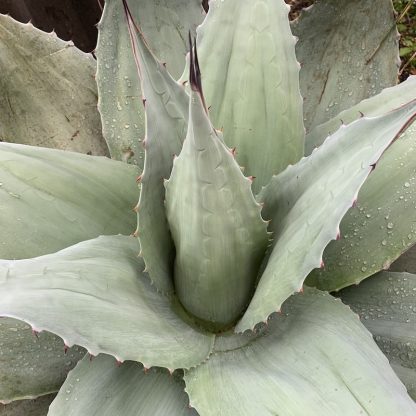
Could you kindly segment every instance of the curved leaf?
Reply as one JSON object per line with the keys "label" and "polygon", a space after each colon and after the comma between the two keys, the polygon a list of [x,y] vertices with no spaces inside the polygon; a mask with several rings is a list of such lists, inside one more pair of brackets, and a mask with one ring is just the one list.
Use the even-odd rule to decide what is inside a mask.
{"label": "curved leaf", "polygon": [[154,56],[148,48],[145,40],[134,23],[127,6],[126,10],[131,38],[140,74],[142,90],[146,101],[145,115],[146,119],[145,156],[144,170],[141,176],[141,188],[139,204],[136,208],[138,215],[138,226],[136,232],[139,238],[141,246],[141,254],[145,262],[147,272],[158,289],[168,293],[173,291],[173,278],[172,274],[175,250],[167,221],[165,210],[165,188],[162,180],[169,178],[173,163],[173,156],[180,153],[185,136],[188,118],[189,97],[183,86],[174,81],[163,65]]}
{"label": "curved leaf", "polygon": [[346,109],[366,98],[379,93],[382,89],[396,84],[400,62],[399,55],[398,34],[396,29],[394,11],[391,0],[379,0],[376,8],[373,0],[350,0],[346,3],[335,0],[318,0],[313,6],[303,11],[298,19],[292,26],[294,34],[300,38],[296,48],[297,57],[302,64],[300,75],[301,94],[305,97],[304,108],[305,124],[308,130],[315,126],[324,122]]}
{"label": "curved leaf", "polygon": [[363,323],[373,335],[380,348],[386,355],[397,374],[402,380],[414,398],[416,391],[416,275],[407,273],[382,272],[363,282],[358,286],[344,289],[340,294],[343,301],[359,314]]}
{"label": "curved leaf", "polygon": [[305,294],[291,297],[283,307],[283,315],[273,317],[266,328],[262,329],[258,338],[243,346],[230,349],[221,348],[201,365],[185,373],[185,381],[191,404],[202,415],[245,416],[293,415],[324,416],[342,415],[349,416],[364,414],[371,416],[390,415],[415,415],[416,405],[407,395],[406,391],[390,367],[387,360],[377,347],[369,334],[354,314],[339,301],[322,292],[308,290]]}
{"label": "curved leaf", "polygon": [[306,135],[305,144],[305,155],[312,153],[313,149],[320,146],[330,134],[334,133],[340,128],[343,123],[348,124],[357,119],[363,114],[368,117],[379,116],[397,108],[416,98],[416,76],[410,76],[406,81],[393,87],[384,89],[381,93],[370,98],[364,100],[346,110],[341,112],[333,118],[326,122],[315,127]]}
{"label": "curved leaf", "polygon": [[115,365],[114,358],[101,354],[91,362],[86,356],[70,374],[51,406],[48,416],[87,416],[91,415],[110,416],[118,415],[127,416],[147,415],[196,416],[196,412],[188,410],[188,399],[184,389],[184,382],[177,376],[170,376],[168,372],[160,369],[152,369],[145,373],[142,366],[135,362],[126,362],[119,367]]}
{"label": "curved leaf", "polygon": [[0,89],[2,93],[0,97],[0,141],[17,142],[26,144],[57,148],[98,155],[107,155],[107,146],[101,134],[101,126],[99,114],[97,110],[97,92],[94,79],[95,63],[93,58],[74,47],[73,43],[60,40],[55,34],[48,34],[37,29],[30,24],[21,24],[8,16],[0,15]]}
{"label": "curved leaf", "polygon": [[325,268],[321,270],[315,270],[311,273],[306,282],[323,290],[338,290],[347,286],[357,283],[383,269],[388,269],[391,263],[416,242],[416,202],[414,198],[416,187],[415,173],[416,169],[416,122],[406,130],[404,135],[394,143],[382,157],[373,173],[360,191],[356,206],[350,209],[340,224],[341,238],[337,241],[333,241],[326,247],[323,257]]}
{"label": "curved leaf", "polygon": [[199,92],[193,90],[190,97],[188,130],[181,154],[175,159],[171,177],[166,183],[166,211],[176,249],[174,277],[175,281],[175,290],[181,302],[187,310],[198,318],[213,324],[213,329],[222,329],[232,324],[238,319],[252,296],[258,270],[268,244],[267,226],[260,216],[261,207],[255,200],[251,191],[251,180],[243,175],[231,152],[213,129]]}
{"label": "curved leaf", "polygon": [[294,47],[295,39],[291,33],[287,16],[289,7],[281,0],[211,0],[208,15],[204,22],[198,29],[198,45],[206,100],[214,126],[223,129],[227,145],[235,149],[238,163],[245,167],[245,174],[257,177],[252,186],[257,191],[270,180],[271,176],[282,171],[290,164],[297,162],[304,153],[304,129],[302,119],[302,100],[299,90],[299,65],[296,60]]}
{"label": "curved leaf", "polygon": [[135,238],[120,236],[103,236],[93,240],[87,241],[53,254],[28,260],[0,261],[0,316],[14,317],[29,322],[37,331],[46,330],[61,336],[67,345],[77,344],[87,348],[91,355],[102,353],[114,355],[118,361],[129,360],[141,361],[146,367],[161,366],[173,369],[193,366],[205,359],[211,351],[212,336],[194,330],[177,315],[181,310],[174,300],[156,292],[142,274],[143,262],[137,255],[140,246]]}
{"label": "curved leaf", "polygon": [[268,262],[249,307],[237,327],[238,332],[251,328],[274,311],[278,310],[283,301],[289,297],[294,291],[301,290],[304,279],[312,269],[323,265],[322,258],[323,250],[330,240],[337,238],[341,219],[355,200],[359,190],[383,152],[401,133],[416,116],[416,99],[405,106],[383,116],[371,118],[362,118],[340,129],[311,155],[272,179],[270,183],[259,196],[259,200],[264,203],[263,217],[272,220],[271,229],[275,236],[273,248]]}
{"label": "curved leaf", "polygon": [[135,183],[135,168],[103,157],[96,157],[50,149],[4,143],[0,143],[0,259],[28,258],[50,253],[87,239],[103,234],[115,234],[120,233],[129,234],[134,230],[135,218],[131,209],[137,200],[137,187]]}
{"label": "curved leaf", "polygon": [[13,402],[7,405],[0,405],[0,416],[46,416],[48,411],[49,406],[53,399],[54,399],[55,395],[47,395],[38,398],[35,400],[21,400]]}
{"label": "curved leaf", "polygon": [[2,318],[0,322],[0,402],[5,403],[10,401],[36,397],[58,391],[65,379],[69,370],[73,368],[79,359],[85,355],[85,351],[81,348],[76,346],[65,351],[63,342],[60,338],[45,332],[38,335],[33,334],[30,326],[22,322],[9,318]]}
{"label": "curved leaf", "polygon": [[[97,80],[99,95],[99,105],[103,126],[103,133],[108,143],[112,157],[121,160],[125,160],[138,165],[141,172],[144,164],[144,157],[141,142],[145,135],[144,126],[144,115],[139,78],[133,54],[131,49],[128,28],[122,0],[106,0],[103,15],[98,27],[99,31],[97,54],[98,63]],[[143,1],[130,1],[129,5],[134,19],[140,27],[154,52],[167,66],[172,76],[179,77],[185,64],[186,42],[188,31],[194,32],[196,27],[205,16],[199,0],[164,0],[160,1],[145,0]]]}

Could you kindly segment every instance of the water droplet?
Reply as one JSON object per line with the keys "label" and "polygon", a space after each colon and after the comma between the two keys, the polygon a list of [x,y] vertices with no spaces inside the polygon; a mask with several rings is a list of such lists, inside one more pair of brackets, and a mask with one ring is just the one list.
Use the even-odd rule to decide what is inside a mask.
{"label": "water droplet", "polygon": [[389,229],[393,229],[394,225],[392,222],[390,222],[387,224],[387,228]]}

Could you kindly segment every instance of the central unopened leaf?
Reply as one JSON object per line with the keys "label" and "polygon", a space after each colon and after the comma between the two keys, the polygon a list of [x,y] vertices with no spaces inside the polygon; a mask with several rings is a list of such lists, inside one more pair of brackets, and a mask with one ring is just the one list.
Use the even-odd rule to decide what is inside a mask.
{"label": "central unopened leaf", "polygon": [[258,271],[268,240],[265,223],[260,216],[260,207],[255,201],[250,189],[251,183],[250,179],[244,177],[231,152],[225,145],[210,123],[199,92],[192,90],[188,130],[181,154],[175,161],[170,180],[166,183],[166,205],[168,218],[176,248],[176,254],[174,276],[176,290],[180,300],[187,310],[199,318],[214,324],[212,328],[222,328],[231,324],[239,317],[248,303],[253,291]]}

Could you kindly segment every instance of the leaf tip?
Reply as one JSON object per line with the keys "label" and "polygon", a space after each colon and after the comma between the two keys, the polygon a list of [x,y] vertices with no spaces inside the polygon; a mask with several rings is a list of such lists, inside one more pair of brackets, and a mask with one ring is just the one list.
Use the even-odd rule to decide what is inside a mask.
{"label": "leaf tip", "polygon": [[190,30],[188,34],[189,39],[190,55],[189,76],[189,80],[191,89],[199,94],[205,110],[207,114],[208,111],[206,106],[202,88],[201,73],[198,58],[197,49],[196,44],[194,39],[193,41]]}

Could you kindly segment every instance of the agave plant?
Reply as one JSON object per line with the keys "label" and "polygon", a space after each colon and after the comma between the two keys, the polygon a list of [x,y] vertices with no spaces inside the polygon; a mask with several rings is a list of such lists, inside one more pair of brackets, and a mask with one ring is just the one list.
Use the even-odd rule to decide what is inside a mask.
{"label": "agave plant", "polygon": [[[356,313],[331,294],[385,269],[416,241],[414,188],[415,158],[416,77],[394,87],[397,74],[397,42],[390,0],[374,12],[370,1],[352,1],[347,5],[323,0],[307,11],[290,28],[287,5],[281,0],[211,0],[207,15],[198,0],[142,1],[107,0],[99,27],[97,85],[104,143],[95,109],[94,60],[69,44],[5,16],[0,17],[2,63],[1,140],[60,148],[64,150],[0,142],[1,201],[0,322],[0,398],[7,411],[28,414],[25,399],[59,391],[47,415],[379,415],[415,415],[416,405]],[[382,272],[357,287],[346,289],[342,296],[362,318],[411,393],[414,388],[414,319],[416,308],[416,278],[413,274]],[[344,38],[347,55],[338,58],[339,44],[331,45],[331,40]],[[300,74],[292,31],[300,37],[296,52],[304,66]],[[42,415],[48,400],[34,404]],[[135,222],[131,206],[138,215],[138,228],[130,235]],[[140,191],[139,203],[135,204],[138,180]],[[185,64],[185,43],[190,48]],[[110,153],[112,159],[95,155]]]}

